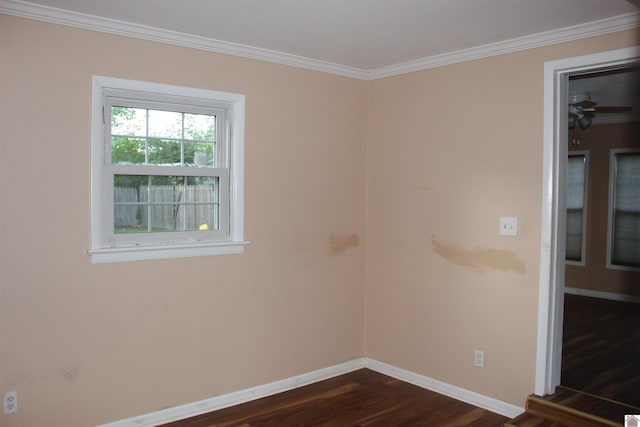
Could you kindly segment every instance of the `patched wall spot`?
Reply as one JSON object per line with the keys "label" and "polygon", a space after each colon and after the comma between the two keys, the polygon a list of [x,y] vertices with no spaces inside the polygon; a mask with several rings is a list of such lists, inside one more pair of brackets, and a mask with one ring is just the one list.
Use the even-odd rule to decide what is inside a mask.
{"label": "patched wall spot", "polygon": [[481,272],[486,269],[490,269],[502,271],[513,271],[522,274],[526,272],[524,262],[518,258],[515,252],[491,248],[485,249],[476,248],[472,250],[461,248],[453,244],[444,243],[437,239],[435,235],[432,238],[432,245],[433,251],[449,262],[458,265],[468,267]]}
{"label": "patched wall spot", "polygon": [[351,248],[355,248],[359,247],[360,243],[360,237],[356,234],[352,234],[347,236],[339,236],[331,235],[329,238],[329,249],[330,253],[334,255],[342,253]]}

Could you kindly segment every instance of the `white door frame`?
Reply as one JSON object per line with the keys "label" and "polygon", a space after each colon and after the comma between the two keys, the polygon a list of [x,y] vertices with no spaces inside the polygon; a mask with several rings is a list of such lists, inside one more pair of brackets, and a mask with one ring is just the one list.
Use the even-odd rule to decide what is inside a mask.
{"label": "white door frame", "polygon": [[545,62],[544,67],[543,189],[542,195],[541,239],[538,311],[538,326],[535,383],[535,393],[540,396],[554,393],[556,386],[560,384],[564,288],[564,272],[566,213],[566,159],[568,154],[567,139],[568,129],[567,118],[568,84],[569,76],[592,73],[599,70],[624,68],[640,60],[640,46]]}

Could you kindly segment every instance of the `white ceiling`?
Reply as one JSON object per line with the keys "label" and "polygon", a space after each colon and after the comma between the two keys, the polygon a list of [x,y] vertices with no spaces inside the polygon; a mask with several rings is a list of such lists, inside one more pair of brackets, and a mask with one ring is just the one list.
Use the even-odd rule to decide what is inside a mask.
{"label": "white ceiling", "polygon": [[[375,79],[427,68],[636,27],[640,26],[640,0],[29,0],[0,0],[0,12],[58,23],[286,64],[363,79]],[[599,105],[632,106],[636,115],[640,109],[640,71],[611,75],[598,73],[571,81],[570,90],[586,90]],[[600,119],[614,116],[600,114]]]}
{"label": "white ceiling", "polygon": [[44,10],[50,17],[61,9],[124,22],[200,37],[205,40],[237,44],[240,50],[244,47],[265,49],[274,54],[280,53],[360,70],[367,71],[521,38],[565,29],[614,17],[626,16],[639,10],[627,0],[33,0],[26,2],[19,0],[0,0],[0,12],[24,10],[30,5],[45,5],[38,13]]}

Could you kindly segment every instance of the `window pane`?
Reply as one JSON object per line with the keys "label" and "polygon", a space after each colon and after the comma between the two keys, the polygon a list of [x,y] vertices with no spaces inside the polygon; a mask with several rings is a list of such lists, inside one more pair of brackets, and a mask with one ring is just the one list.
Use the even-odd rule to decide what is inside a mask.
{"label": "window pane", "polygon": [[146,136],[146,130],[147,110],[145,109],[116,106],[113,105],[111,115],[111,131],[112,135],[129,136]]}
{"label": "window pane", "polygon": [[586,168],[586,156],[583,154],[573,154],[568,156],[567,179],[567,198],[566,202],[567,206],[566,229],[566,260],[582,262],[583,229],[585,198]]}
{"label": "window pane", "polygon": [[116,234],[129,233],[145,231],[142,227],[141,221],[142,213],[140,210],[147,207],[139,205],[139,187],[120,186],[114,188],[114,198],[115,202],[114,209],[114,230]]}
{"label": "window pane", "polygon": [[212,167],[216,166],[215,150],[216,124],[216,116],[212,115],[177,112],[113,106],[112,111],[111,142],[111,157],[112,163],[129,164],[140,164],[181,166]]}
{"label": "window pane", "polygon": [[144,214],[141,211],[147,207],[140,204],[140,189],[144,187],[148,181],[148,177],[144,176],[118,175],[114,177],[114,231],[116,234],[146,231],[142,226],[141,219]]}
{"label": "window pane", "polygon": [[178,139],[182,138],[182,113],[165,111],[152,110],[148,110],[148,134],[150,137],[167,138],[173,138]]}
{"label": "window pane", "polygon": [[611,263],[617,265],[640,267],[640,153],[615,153],[614,163],[614,182],[613,189],[614,193],[613,220],[613,230]]}
{"label": "window pane", "polygon": [[149,203],[149,217],[144,219],[149,232],[159,232],[178,231],[177,217],[178,215],[180,198],[184,182],[184,177],[160,176],[151,176],[149,179],[149,185],[146,189],[148,196],[142,200]]}
{"label": "window pane", "polygon": [[144,164],[145,162],[146,139],[128,137],[124,136],[112,136],[112,163],[129,164]]}
{"label": "window pane", "polygon": [[216,230],[220,229],[219,210],[219,178],[206,176],[190,177],[170,176],[115,175],[114,180],[114,230],[116,234],[145,232],[149,233],[179,231],[199,231]]}
{"label": "window pane", "polygon": [[181,160],[182,158],[182,145],[180,141],[159,139],[155,138],[150,138],[148,141],[148,164],[155,165],[169,165],[173,166],[182,164]]}
{"label": "window pane", "polygon": [[185,141],[184,145],[185,155],[185,164],[189,165],[200,166],[198,167],[207,166],[211,167],[215,166],[214,161],[214,143],[197,142]]}
{"label": "window pane", "polygon": [[189,231],[194,230],[215,230],[219,229],[219,204],[218,177],[187,177],[187,183],[183,196],[184,203],[182,204],[183,208],[180,212],[179,222],[183,230]]}
{"label": "window pane", "polygon": [[185,139],[214,142],[215,138],[215,129],[216,117],[211,115],[191,114],[186,113],[184,116],[184,126],[185,130],[184,135]]}

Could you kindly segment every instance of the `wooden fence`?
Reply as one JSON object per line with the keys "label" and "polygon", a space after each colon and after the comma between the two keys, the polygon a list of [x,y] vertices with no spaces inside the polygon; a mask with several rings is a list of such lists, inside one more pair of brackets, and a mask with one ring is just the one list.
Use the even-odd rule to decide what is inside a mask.
{"label": "wooden fence", "polygon": [[206,224],[209,229],[217,228],[219,206],[216,199],[216,195],[211,186],[205,185],[191,185],[184,188],[179,186],[159,185],[150,187],[142,186],[138,188],[128,187],[115,187],[114,196],[114,225],[117,230],[125,230],[138,231],[147,230],[149,226],[155,231],[181,231],[198,230],[201,225]]}

